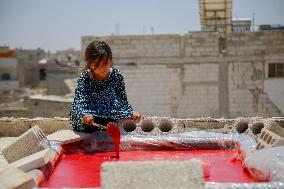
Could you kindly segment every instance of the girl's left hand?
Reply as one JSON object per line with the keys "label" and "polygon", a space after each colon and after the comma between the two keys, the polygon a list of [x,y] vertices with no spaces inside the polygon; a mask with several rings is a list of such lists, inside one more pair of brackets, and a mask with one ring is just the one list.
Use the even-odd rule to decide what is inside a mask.
{"label": "girl's left hand", "polygon": [[131,118],[132,120],[137,121],[145,118],[144,117],[142,114],[141,114],[137,112],[133,112],[133,114]]}

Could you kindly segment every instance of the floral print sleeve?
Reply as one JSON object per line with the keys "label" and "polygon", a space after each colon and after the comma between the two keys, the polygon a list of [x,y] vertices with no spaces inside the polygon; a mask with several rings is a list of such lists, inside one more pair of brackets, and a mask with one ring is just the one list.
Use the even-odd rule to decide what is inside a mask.
{"label": "floral print sleeve", "polygon": [[82,121],[81,121],[83,117],[87,112],[87,111],[89,108],[90,98],[88,94],[87,89],[89,88],[89,84],[87,80],[87,72],[83,72],[80,76],[77,81],[77,87],[76,85],[74,100],[71,107],[70,116],[70,120],[71,124],[75,130],[79,131],[84,130],[84,127]]}

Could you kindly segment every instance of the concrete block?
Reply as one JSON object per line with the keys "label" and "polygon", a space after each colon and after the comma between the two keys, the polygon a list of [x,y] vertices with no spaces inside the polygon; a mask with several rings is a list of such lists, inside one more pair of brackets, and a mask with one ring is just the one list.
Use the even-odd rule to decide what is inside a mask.
{"label": "concrete block", "polygon": [[270,121],[266,128],[271,131],[283,138],[284,138],[284,128],[283,128],[275,121]]}
{"label": "concrete block", "polygon": [[47,148],[49,148],[49,142],[42,131],[41,130],[38,126],[34,126],[26,132],[24,133],[20,136],[12,143],[2,150],[3,155],[8,162],[10,163],[30,155],[34,153],[38,152]]}
{"label": "concrete block", "polygon": [[0,121],[0,136],[8,136],[10,137],[19,136],[31,128],[32,126],[37,125],[41,128],[44,133],[49,134],[53,133],[59,130],[72,130],[72,127],[70,126],[69,119],[65,118],[44,118],[24,119],[3,118],[1,118]]}
{"label": "concrete block", "polygon": [[257,139],[257,144],[256,149],[258,150],[260,149],[273,147],[280,146],[284,146],[284,129],[279,126],[275,121],[271,121],[268,126],[262,129],[260,134]]}
{"label": "concrete block", "polygon": [[9,118],[5,119],[2,118],[0,121],[0,135],[1,137],[6,136],[18,136],[23,133],[27,131],[30,127],[25,121],[16,121],[12,119]]}
{"label": "concrete block", "polygon": [[57,117],[53,118],[35,118],[30,121],[32,121],[31,125],[33,126],[35,125],[39,126],[40,129],[46,134],[51,134],[57,131],[62,130],[73,130],[73,129],[70,124],[68,118],[62,118]]}
{"label": "concrete block", "polygon": [[51,141],[55,141],[59,142],[63,144],[67,144],[73,142],[79,141],[84,139],[91,135],[92,134],[76,132],[69,130],[61,130],[47,136],[47,139]]}
{"label": "concrete block", "polygon": [[0,151],[2,155],[2,150],[8,146],[15,141],[18,137],[0,137]]}
{"label": "concrete block", "polygon": [[7,165],[8,164],[7,160],[2,156],[4,155],[0,155],[0,167],[4,165]]}
{"label": "concrete block", "polygon": [[161,189],[184,188],[196,188],[194,189],[204,188],[205,183],[202,168],[199,161],[188,160],[190,161],[155,161],[133,162],[109,162],[102,164],[101,173],[101,189],[122,189],[126,188],[145,189],[143,188],[152,189]]}
{"label": "concrete block", "polygon": [[224,128],[224,127],[229,124],[230,125],[234,124],[230,121],[220,121],[210,118],[206,118],[205,120],[191,119],[180,119],[179,121],[184,124],[185,130],[189,130],[193,128],[196,129],[201,130],[216,129],[220,129]]}
{"label": "concrete block", "polygon": [[10,165],[21,170],[25,172],[41,167],[45,165],[51,160],[55,157],[57,152],[50,148],[48,148],[43,150],[28,156],[13,162],[14,163],[10,163]]}
{"label": "concrete block", "polygon": [[19,170],[15,168],[8,165],[4,166],[0,166],[0,188],[3,189],[29,189],[35,187],[36,184],[34,180],[30,176]]}
{"label": "concrete block", "polygon": [[45,177],[42,171],[37,169],[34,169],[25,173],[30,176],[35,181],[36,185],[37,186],[38,186],[45,181]]}

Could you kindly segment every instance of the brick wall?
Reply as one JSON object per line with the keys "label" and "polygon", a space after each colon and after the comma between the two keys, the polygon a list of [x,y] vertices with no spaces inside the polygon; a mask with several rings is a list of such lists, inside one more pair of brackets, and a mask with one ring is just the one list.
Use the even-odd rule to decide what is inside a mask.
{"label": "brick wall", "polygon": [[280,111],[277,107],[270,99],[266,92],[264,91],[265,69],[263,62],[255,61],[246,62],[229,63],[229,96],[230,98],[229,103],[231,112],[230,113],[232,117],[251,115],[252,116],[262,116],[266,117],[277,116],[281,115]]}
{"label": "brick wall", "polygon": [[190,114],[190,117],[200,117],[204,116],[217,117],[219,116],[218,97],[218,64],[209,64],[203,63],[205,64],[188,64],[184,66],[184,79],[183,81],[184,85],[184,89],[181,97],[178,115],[182,117],[186,117]]}
{"label": "brick wall", "polygon": [[251,32],[231,33],[229,34],[227,42],[228,48],[227,48],[229,57],[230,56],[258,56],[269,55],[274,54],[275,55],[284,53],[284,32],[282,31],[263,31],[261,32]]}
{"label": "brick wall", "polygon": [[204,32],[198,32],[194,33],[188,34],[183,37],[184,41],[184,52],[185,56],[190,57],[215,57],[219,56],[219,37],[218,33],[212,32],[208,33]]}
{"label": "brick wall", "polygon": [[[281,107],[276,107],[282,105],[279,103],[273,102],[265,91],[264,88],[264,84],[268,78],[267,75],[268,70],[266,69],[268,62],[280,62],[284,63],[283,55],[284,53],[284,31],[265,31],[263,32],[231,33],[228,38],[227,44],[228,56],[232,60],[229,64],[228,74],[229,92],[229,99],[230,113],[231,117],[251,115],[252,116],[262,116],[267,117],[283,115],[284,113],[280,111]],[[274,81],[269,81],[272,86]],[[282,78],[282,82],[284,83],[284,78]]]}
{"label": "brick wall", "polygon": [[110,36],[95,38],[97,37],[82,37],[82,49],[86,48],[87,44],[96,39],[104,40],[109,43],[113,51],[114,57],[119,58],[130,58],[161,57],[180,57],[180,46],[181,36],[177,35],[154,35],[152,36]]}
{"label": "brick wall", "polygon": [[141,112],[148,116],[152,115],[163,116],[172,116],[171,107],[171,93],[174,86],[174,81],[175,79],[169,68],[167,68],[167,65],[150,65],[126,66],[121,65],[116,67],[122,71],[124,76],[128,95],[128,99],[135,111]]}

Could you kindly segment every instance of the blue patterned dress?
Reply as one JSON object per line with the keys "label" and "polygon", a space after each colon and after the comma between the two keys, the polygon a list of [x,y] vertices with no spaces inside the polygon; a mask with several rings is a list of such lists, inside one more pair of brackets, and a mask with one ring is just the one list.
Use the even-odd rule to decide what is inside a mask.
{"label": "blue patterned dress", "polygon": [[119,70],[115,68],[111,68],[111,71],[107,79],[102,81],[97,80],[92,77],[90,70],[83,71],[77,81],[77,87],[76,87],[74,100],[71,107],[70,116],[70,122],[75,131],[84,131],[85,129],[84,125],[81,120],[85,114],[90,114],[98,118],[108,119],[112,120],[117,121],[121,119],[126,119],[131,117],[133,113],[133,110],[131,106],[128,102],[126,93],[124,80],[123,76]]}

